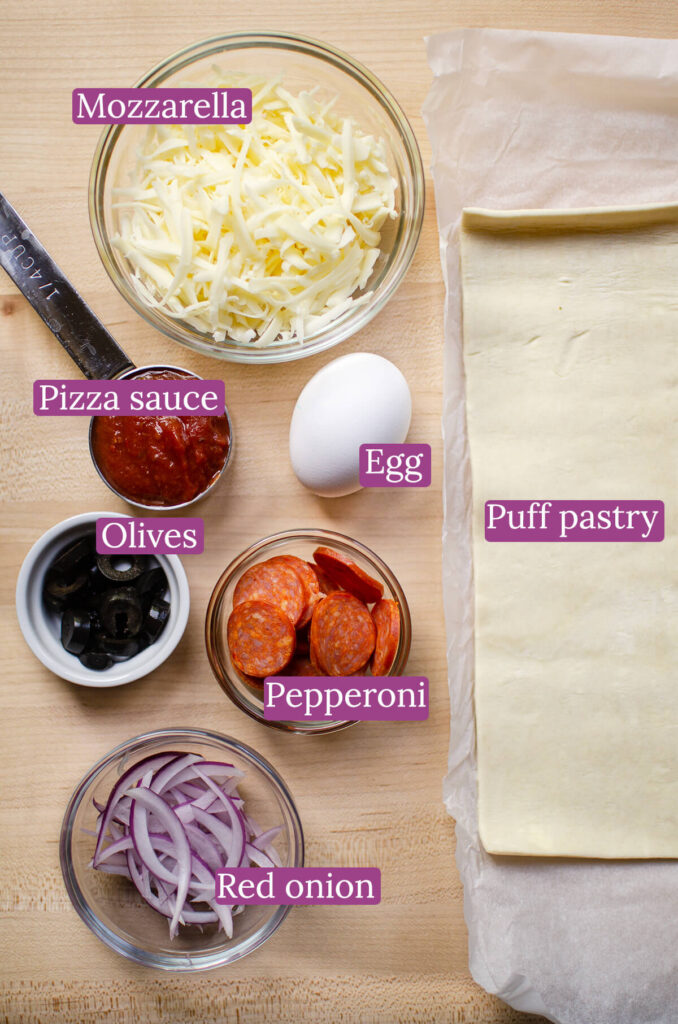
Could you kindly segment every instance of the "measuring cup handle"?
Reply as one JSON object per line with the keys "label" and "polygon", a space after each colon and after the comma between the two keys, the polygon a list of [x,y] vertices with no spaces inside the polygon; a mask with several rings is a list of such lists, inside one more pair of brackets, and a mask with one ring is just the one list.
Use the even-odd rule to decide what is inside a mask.
{"label": "measuring cup handle", "polygon": [[87,378],[92,379],[111,379],[134,365],[122,349],[67,279],[4,196],[0,192],[0,264]]}

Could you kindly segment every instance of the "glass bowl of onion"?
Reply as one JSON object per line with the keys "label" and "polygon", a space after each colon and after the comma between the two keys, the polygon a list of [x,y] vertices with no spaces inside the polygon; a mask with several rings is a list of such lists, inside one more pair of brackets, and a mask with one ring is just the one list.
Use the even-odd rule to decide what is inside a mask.
{"label": "glass bowl of onion", "polygon": [[66,888],[78,915],[105,944],[126,958],[148,967],[175,972],[201,971],[224,966],[254,951],[272,935],[290,910],[290,906],[228,906],[215,900],[215,871],[232,867],[301,867],[304,860],[303,830],[293,798],[278,772],[255,750],[226,735],[195,729],[165,729],[138,736],[115,748],[92,767],[75,789],[64,816],[60,842],[60,860]]}
{"label": "glass bowl of onion", "polygon": [[331,45],[289,33],[245,32],[214,37],[183,49],[155,66],[136,85],[145,88],[250,88],[254,105],[251,123],[175,125],[112,124],[103,131],[94,156],[89,187],[90,220],[97,249],[111,280],[137,313],[165,335],[200,353],[243,363],[284,362],[323,352],[361,330],[392,296],[408,269],[420,234],[424,208],[424,176],[418,144],[403,111],[388,90],[367,68]]}

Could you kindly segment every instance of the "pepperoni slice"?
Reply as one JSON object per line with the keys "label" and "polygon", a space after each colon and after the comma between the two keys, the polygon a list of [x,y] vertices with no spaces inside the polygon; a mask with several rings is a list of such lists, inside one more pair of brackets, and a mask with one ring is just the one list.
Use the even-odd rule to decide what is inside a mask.
{"label": "pepperoni slice", "polygon": [[312,566],[316,574],[322,594],[326,595],[332,593],[341,589],[327,574],[320,566]]}
{"label": "pepperoni slice", "polygon": [[310,641],[309,635],[310,627],[307,626],[301,629],[297,628],[297,638],[296,642],[295,655],[309,655]]}
{"label": "pepperoni slice", "polygon": [[350,593],[341,591],[328,595],[315,607],[311,624],[310,639],[310,661],[326,674],[332,676],[347,676],[353,674],[367,663],[374,649],[376,637],[376,627],[369,611],[363,602]]}
{"label": "pepperoni slice", "polygon": [[318,658],[317,645],[314,640],[314,637],[309,630],[309,660],[316,674],[320,676],[326,674],[320,666]]}
{"label": "pepperoni slice", "polygon": [[372,609],[371,614],[376,627],[376,640],[371,669],[374,676],[386,676],[393,665],[398,648],[400,636],[400,613],[398,603],[390,599],[381,599]]}
{"label": "pepperoni slice", "polygon": [[298,677],[315,676],[321,676],[326,674],[313,665],[308,656],[295,656],[286,668],[284,674],[288,676]]}
{"label": "pepperoni slice", "polygon": [[233,664],[244,675],[260,678],[280,672],[290,661],[295,650],[296,635],[293,624],[282,609],[262,601],[253,600],[240,603],[232,611],[227,624],[227,641]]}
{"label": "pepperoni slice", "polygon": [[383,585],[368,574],[354,562],[346,556],[328,547],[320,547],[312,554],[315,561],[334,582],[347,591],[367,604],[377,602],[383,595]]}
{"label": "pepperoni slice", "polygon": [[255,564],[245,571],[235,587],[233,598],[234,607],[246,602],[253,601],[265,602],[275,606],[285,614],[293,625],[298,622],[305,608],[304,587],[299,576],[292,567],[277,559]]}
{"label": "pepperoni slice", "polygon": [[318,577],[313,566],[299,557],[292,555],[282,555],[270,558],[266,564],[283,564],[294,570],[301,581],[304,593],[304,607],[296,624],[297,628],[301,628],[310,622],[314,607],[322,597]]}

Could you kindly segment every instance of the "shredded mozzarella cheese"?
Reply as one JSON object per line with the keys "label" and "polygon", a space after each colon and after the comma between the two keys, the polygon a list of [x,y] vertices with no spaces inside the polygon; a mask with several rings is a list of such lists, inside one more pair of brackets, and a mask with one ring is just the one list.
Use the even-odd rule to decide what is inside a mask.
{"label": "shredded mozzarella cheese", "polygon": [[378,256],[381,229],[387,218],[395,218],[395,181],[388,170],[385,144],[332,111],[333,103],[320,103],[313,91],[292,95],[279,82],[244,76],[227,81],[215,71],[211,86],[239,86],[253,89],[253,116],[251,124],[239,126],[205,125],[149,127],[138,150],[132,185],[114,190],[119,229],[112,242],[132,267],[132,281],[143,302],[212,336],[216,342],[229,341],[256,347],[297,343],[333,321],[353,305],[365,302],[371,293],[364,292]]}

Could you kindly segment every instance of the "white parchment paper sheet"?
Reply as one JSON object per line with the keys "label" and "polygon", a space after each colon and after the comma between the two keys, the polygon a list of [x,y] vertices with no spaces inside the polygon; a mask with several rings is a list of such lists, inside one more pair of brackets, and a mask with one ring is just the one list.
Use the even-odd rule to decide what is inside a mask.
{"label": "white parchment paper sheet", "polygon": [[[472,689],[473,653],[473,606],[470,531],[471,494],[465,419],[461,338],[458,229],[462,206],[506,209],[611,206],[678,201],[678,41],[472,29],[440,34],[426,41],[434,81],[423,110],[431,142],[442,261],[446,285],[444,427],[445,459],[443,570],[451,710],[451,741],[444,795],[447,808],[457,821],[457,861],[463,882],[472,976],[485,988],[519,1009],[539,1013],[560,1024],[675,1024],[678,1020],[678,862],[601,862],[489,857],[481,848],[477,835],[475,746]],[[638,373],[642,380],[642,338],[638,338]]]}

